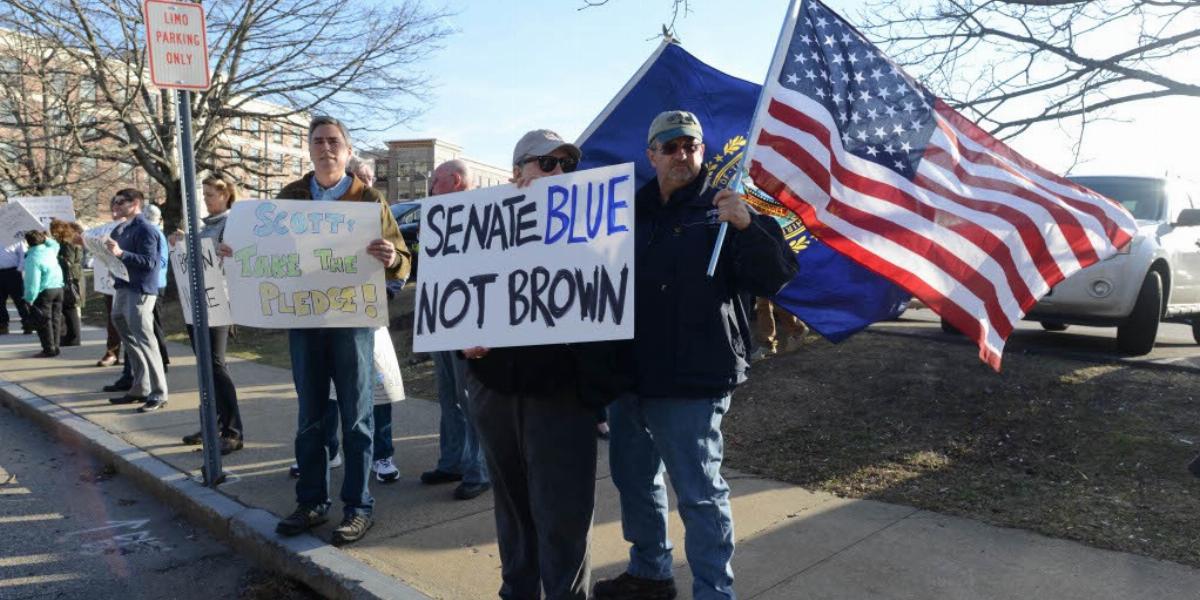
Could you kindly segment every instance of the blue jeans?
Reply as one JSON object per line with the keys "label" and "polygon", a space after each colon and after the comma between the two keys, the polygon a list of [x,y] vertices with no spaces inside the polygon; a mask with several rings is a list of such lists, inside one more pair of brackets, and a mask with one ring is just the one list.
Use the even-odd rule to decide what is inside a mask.
{"label": "blue jeans", "polygon": [[635,576],[654,579],[672,578],[672,545],[667,535],[668,508],[664,472],[669,476],[678,499],[678,507],[685,529],[685,552],[694,577],[693,596],[696,600],[734,599],[732,562],[734,533],[728,486],[720,473],[723,456],[723,440],[720,428],[721,422],[730,405],[730,396],[709,399],[643,398],[628,394],[620,397],[609,408],[610,444],[610,465],[613,481],[620,494],[623,537],[632,544],[628,572]]}
{"label": "blue jeans", "polygon": [[[392,407],[390,403],[381,405],[374,405],[373,411],[374,425],[373,448],[373,460],[379,460],[392,457],[394,453]],[[339,445],[338,430],[340,421],[339,414],[339,407],[338,402],[332,399],[328,401],[322,423],[322,428],[325,435],[325,444],[328,457],[332,457],[338,455]]]}
{"label": "blue jeans", "polygon": [[346,516],[372,513],[373,501],[368,489],[368,475],[372,456],[373,434],[373,363],[374,331],[369,328],[330,328],[326,329],[291,329],[289,339],[293,378],[297,392],[299,406],[295,453],[300,472],[296,487],[298,505],[327,509],[330,503],[328,493],[330,475],[326,448],[328,428],[321,423],[327,420],[331,379],[338,396],[337,404],[341,421],[345,472],[340,496]]}
{"label": "blue jeans", "polygon": [[438,387],[438,397],[441,409],[440,426],[440,455],[436,470],[462,475],[464,483],[470,484],[489,483],[489,475],[474,425],[468,417],[468,397],[465,375],[466,368],[465,361],[452,352],[434,352],[432,355]]}

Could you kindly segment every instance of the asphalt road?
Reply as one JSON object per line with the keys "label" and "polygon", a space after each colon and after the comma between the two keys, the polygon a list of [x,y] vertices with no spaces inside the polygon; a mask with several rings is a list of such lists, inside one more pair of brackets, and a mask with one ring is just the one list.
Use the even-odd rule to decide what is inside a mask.
{"label": "asphalt road", "polygon": [[[247,598],[265,588],[290,587],[290,583],[254,569],[253,565],[83,452],[53,439],[35,425],[0,406],[0,600],[17,600],[83,598],[90,600],[131,600]],[[281,597],[272,592],[256,597]]]}
{"label": "asphalt road", "polygon": [[[1072,358],[1101,362],[1121,361],[1133,364],[1162,365],[1200,370],[1200,347],[1193,338],[1190,325],[1161,322],[1154,350],[1146,356],[1131,357],[1120,354],[1116,348],[1116,328],[1092,327],[1072,325],[1064,332],[1045,332],[1037,321],[1020,321],[1017,328],[1009,339],[1005,352],[1045,353]],[[907,310],[898,320],[873,324],[871,328],[877,331],[920,336],[947,342],[970,343],[962,336],[943,333],[940,328],[940,320],[932,310],[922,308]]]}

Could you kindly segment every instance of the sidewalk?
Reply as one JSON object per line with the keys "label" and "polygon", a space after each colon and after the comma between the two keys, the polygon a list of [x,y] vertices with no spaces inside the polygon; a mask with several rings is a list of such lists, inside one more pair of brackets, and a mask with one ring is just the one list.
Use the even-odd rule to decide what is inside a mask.
{"label": "sidewalk", "polygon": [[[179,445],[179,438],[198,429],[196,379],[190,348],[171,345],[170,404],[157,413],[139,414],[132,407],[110,405],[100,387],[117,379],[120,367],[96,368],[104,332],[89,327],[83,347],[67,348],[54,359],[29,358],[39,350],[35,336],[0,335],[0,401],[70,436],[85,435],[99,451],[112,453],[122,474],[181,492],[177,508],[223,537],[239,537],[239,547],[328,594],[349,597],[495,598],[500,579],[490,493],[468,502],[451,499],[452,486],[423,486],[416,477],[437,462],[438,408],[436,403],[413,398],[394,404],[396,461],[404,477],[390,486],[372,481],[377,523],[364,540],[341,551],[326,545],[333,523],[283,544],[271,532],[275,518],[256,509],[283,516],[294,507],[293,482],[286,474],[291,461],[296,408],[289,371],[239,360],[230,362],[246,427],[246,449],[223,458],[232,478],[213,495],[184,475],[196,475],[202,461],[199,449]],[[733,492],[738,544],[735,560],[739,598],[784,599],[810,598],[835,599],[893,598],[930,599],[1121,599],[1142,598],[1194,600],[1200,589],[1200,570],[1138,556],[1094,549],[1074,543],[880,502],[844,499],[726,470]],[[608,476],[606,450],[602,442],[593,548],[594,579],[620,573],[628,549],[621,536],[617,495]],[[690,597],[690,576],[683,554],[682,526],[673,512],[671,530],[676,549],[675,574],[682,598]],[[333,514],[341,514],[336,499],[341,470],[334,471]],[[14,551],[0,547],[0,559]]]}

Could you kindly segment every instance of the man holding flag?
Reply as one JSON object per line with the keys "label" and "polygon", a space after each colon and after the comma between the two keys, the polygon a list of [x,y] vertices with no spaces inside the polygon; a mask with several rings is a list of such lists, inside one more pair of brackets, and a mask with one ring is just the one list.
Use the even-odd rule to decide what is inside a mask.
{"label": "man holding flag", "polygon": [[[729,408],[732,389],[746,380],[750,333],[742,293],[771,297],[796,275],[797,267],[777,222],[771,217],[751,213],[736,191],[710,188],[701,168],[704,154],[702,126],[693,113],[669,110],[656,116],[648,131],[646,155],[657,176],[639,190],[636,197],[635,337],[632,346],[634,393],[620,396],[610,407],[610,463],[613,481],[620,493],[623,533],[632,546],[626,574],[596,584],[596,599],[667,599],[675,597],[670,540],[667,535],[667,497],[662,472],[669,474],[686,530],[686,554],[694,575],[693,598],[733,598],[733,527],[728,487],[720,472],[723,455],[721,420]],[[721,222],[730,224],[716,273],[710,279],[704,272]]]}

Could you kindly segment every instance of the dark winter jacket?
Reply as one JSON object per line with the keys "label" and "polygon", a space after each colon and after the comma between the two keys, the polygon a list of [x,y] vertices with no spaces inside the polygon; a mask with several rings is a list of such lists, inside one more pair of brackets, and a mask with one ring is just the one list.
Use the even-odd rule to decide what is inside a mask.
{"label": "dark winter jacket", "polygon": [[114,288],[129,288],[146,295],[159,295],[159,273],[161,258],[159,240],[160,233],[157,228],[146,220],[141,213],[133,218],[117,227],[112,237],[122,250],[121,261],[125,266],[129,276],[129,281],[115,278]]}
{"label": "dark winter jacket", "polygon": [[708,398],[724,395],[746,379],[750,329],[741,292],[769,298],[797,275],[798,266],[775,219],[752,213],[752,224],[742,232],[730,225],[713,279],[705,275],[719,227],[712,202],[718,190],[706,188],[703,176],[698,176],[691,184],[674,192],[667,203],[662,202],[657,178],[641,188],[636,197],[636,237],[635,338],[632,345],[632,370],[636,393],[644,397]]}

